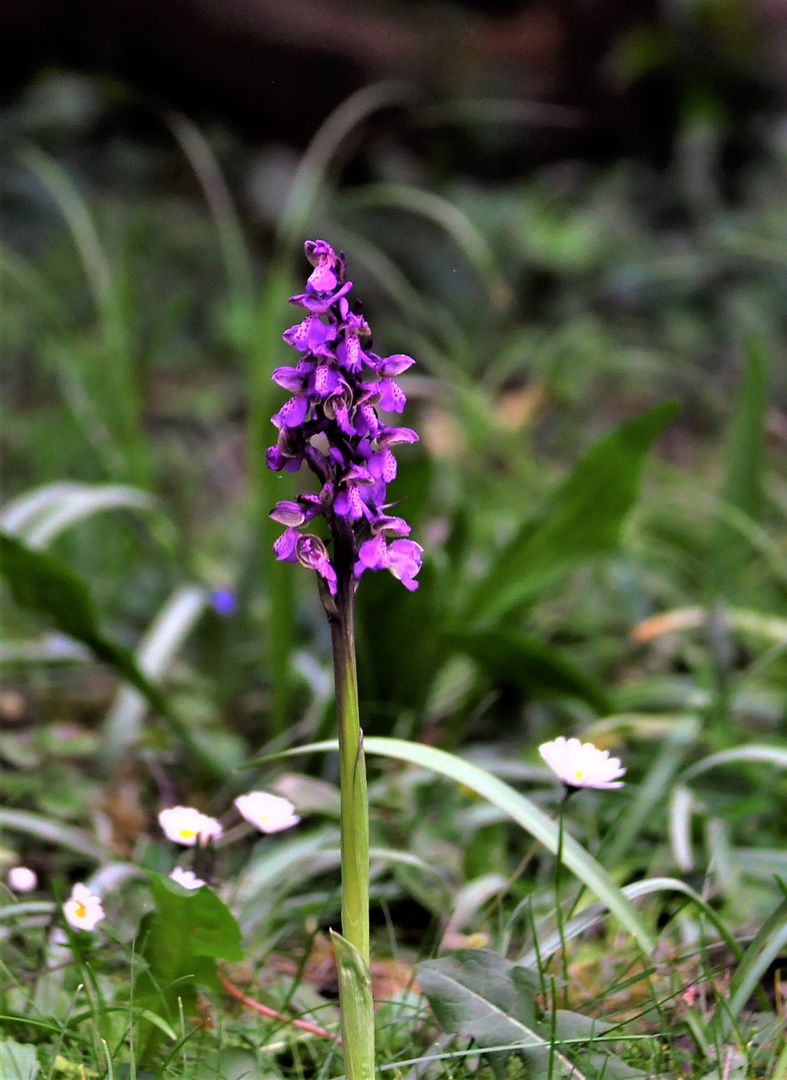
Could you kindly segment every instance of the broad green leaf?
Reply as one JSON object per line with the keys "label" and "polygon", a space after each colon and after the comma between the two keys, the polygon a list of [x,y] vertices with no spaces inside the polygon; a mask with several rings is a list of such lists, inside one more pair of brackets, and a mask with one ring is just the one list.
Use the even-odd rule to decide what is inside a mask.
{"label": "broad green leaf", "polygon": [[559,695],[576,697],[586,702],[599,713],[604,714],[610,710],[610,704],[603,688],[577,668],[556,649],[534,638],[512,631],[496,628],[483,631],[451,634],[447,636],[448,643],[460,648],[490,674],[496,681],[509,683],[531,696]]}
{"label": "broad green leaf", "polygon": [[[221,899],[207,887],[189,891],[166,877],[150,872],[151,888],[156,909],[143,918],[138,935],[137,952],[144,964],[134,982],[134,997],[137,1002],[170,1023],[177,1020],[181,1007],[188,1017],[196,1004],[196,987],[204,985],[220,993],[221,986],[216,976],[215,960],[220,958],[235,962],[244,959],[240,944],[241,933],[236,920]],[[143,1061],[150,1062],[160,1041],[161,1027],[143,1019],[139,1026],[139,1041]]]}
{"label": "broad green leaf", "polygon": [[15,600],[19,605],[50,619],[58,629],[88,647],[97,658],[110,666],[143,695],[152,709],[168,721],[174,732],[200,764],[214,775],[220,775],[214,757],[199,745],[177,715],[172,710],[163,693],[140,669],[131,652],[105,635],[100,629],[93,598],[85,581],[61,561],[47,553],[35,550],[12,536],[0,532],[0,577],[5,579]]}
{"label": "broad green leaf", "polygon": [[[721,498],[726,504],[756,522],[759,518],[762,506],[765,445],[764,437],[767,408],[767,374],[766,359],[762,345],[757,341],[751,341],[748,346],[742,385],[737,399],[727,442],[726,473],[721,492]],[[742,560],[751,549],[746,537],[723,518],[719,523],[714,540],[713,570],[715,577],[714,585],[718,591],[727,592],[729,584]]]}
{"label": "broad green leaf", "polygon": [[652,441],[676,413],[676,405],[664,404],[623,424],[587,452],[547,504],[536,521],[528,520],[498,556],[486,576],[475,586],[465,606],[465,620],[470,623],[485,622],[501,617],[586,560],[610,552],[618,543],[622,526],[638,495],[642,468]]}
{"label": "broad green leaf", "polygon": [[240,929],[237,922],[225,903],[208,887],[191,890],[186,889],[167,877],[150,873],[151,886],[158,922],[154,932],[158,937],[155,943],[157,955],[147,958],[154,975],[163,975],[165,967],[172,962],[163,959],[159,948],[180,960],[194,956],[219,958],[231,961],[243,960]]}
{"label": "broad green leaf", "polygon": [[339,984],[342,1035],[345,1075],[348,1080],[373,1080],[375,1072],[374,1033],[374,1013],[370,972],[360,953],[348,940],[331,930],[330,934],[336,960]]}
{"label": "broad green leaf", "polygon": [[[461,758],[437,748],[395,738],[369,737],[364,739],[364,748],[367,754],[376,754],[402,761],[439,773],[469,788],[503,811],[555,855],[558,847],[558,829],[556,823],[529,799],[489,772]],[[645,952],[650,953],[655,949],[656,941],[632,904],[599,863],[571,835],[564,835],[563,862],[608,908],[634,937]],[[273,757],[278,758],[304,753],[337,751],[338,743],[335,739],[296,748]],[[252,768],[272,758],[249,762],[245,767]]]}
{"label": "broad green leaf", "polygon": [[0,1080],[35,1080],[40,1068],[37,1058],[35,1045],[27,1044],[21,1044],[12,1039],[0,1041]]}
{"label": "broad green leaf", "polygon": [[493,951],[481,949],[465,949],[443,958],[421,962],[415,968],[417,980],[445,1031],[474,1039],[480,1050],[507,1045],[523,1054],[534,1077],[546,1077],[552,1064],[555,1075],[579,1078],[583,1075],[549,1042],[538,1016],[534,997],[540,991],[540,980],[535,972],[507,960]]}

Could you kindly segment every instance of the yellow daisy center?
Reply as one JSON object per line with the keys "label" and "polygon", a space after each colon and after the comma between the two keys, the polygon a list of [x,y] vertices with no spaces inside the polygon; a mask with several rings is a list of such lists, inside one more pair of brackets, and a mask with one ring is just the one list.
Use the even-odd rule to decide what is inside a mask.
{"label": "yellow daisy center", "polygon": [[83,902],[76,900],[74,903],[74,914],[77,919],[81,920],[85,918],[87,914],[87,910],[85,905]]}
{"label": "yellow daisy center", "polygon": [[575,779],[578,781],[582,779],[584,775],[584,771],[578,769],[576,770],[575,771]]}
{"label": "yellow daisy center", "polygon": [[179,830],[178,834],[182,839],[187,840],[193,838],[196,834],[196,830],[185,828]]}

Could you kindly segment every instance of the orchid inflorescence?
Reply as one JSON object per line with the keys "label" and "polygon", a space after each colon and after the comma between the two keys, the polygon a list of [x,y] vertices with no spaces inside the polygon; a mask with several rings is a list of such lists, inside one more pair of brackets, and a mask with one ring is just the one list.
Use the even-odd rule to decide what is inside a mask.
{"label": "orchid inflorescence", "polygon": [[[267,464],[274,471],[298,472],[304,460],[320,482],[320,491],[277,503],[270,516],[286,528],[273,547],[279,560],[299,563],[318,572],[333,597],[337,591],[337,570],[357,580],[367,570],[389,569],[410,591],[417,589],[415,578],[421,566],[422,546],[407,538],[411,527],[400,517],[388,513],[387,486],[396,476],[397,464],[391,446],[416,442],[419,436],[410,428],[382,424],[377,410],[401,413],[407,398],[394,379],[415,362],[403,353],[383,358],[371,351],[371,332],[358,304],[351,310],[347,297],[353,283],[346,280],[346,258],[321,239],[305,242],[305,253],[313,268],[304,293],[291,297],[289,302],[309,311],[305,319],[285,332],[284,340],[302,354],[296,366],[277,367],[272,376],[276,383],[294,394],[271,419],[279,430],[278,443],[267,450]],[[299,530],[318,515],[324,517],[334,548],[332,557],[323,538]]]}

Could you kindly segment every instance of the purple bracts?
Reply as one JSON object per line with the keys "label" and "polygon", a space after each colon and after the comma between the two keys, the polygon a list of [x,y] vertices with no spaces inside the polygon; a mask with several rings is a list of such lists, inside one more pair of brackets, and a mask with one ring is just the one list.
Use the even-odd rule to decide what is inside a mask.
{"label": "purple bracts", "polygon": [[[377,411],[402,413],[406,399],[394,378],[409,368],[415,361],[402,353],[382,358],[371,351],[371,332],[358,306],[351,312],[347,297],[353,284],[345,280],[346,262],[343,251],[338,254],[323,240],[306,241],[305,254],[313,268],[304,293],[291,297],[289,302],[308,310],[304,320],[283,333],[284,340],[302,354],[296,365],[276,368],[272,379],[293,395],[271,419],[279,430],[278,443],[267,450],[267,466],[276,471],[296,472],[304,461],[320,480],[320,491],[278,503],[270,517],[287,527],[274,546],[277,558],[313,568],[324,580],[331,594],[336,595],[339,566],[334,564],[340,548],[345,554],[344,572],[355,581],[367,570],[388,569],[411,591],[416,589],[422,546],[406,538],[411,528],[402,518],[387,514],[386,488],[396,475],[397,463],[390,446],[418,441],[418,435],[410,429],[382,424]],[[334,548],[333,561],[325,542],[315,535],[298,531],[316,516],[324,516]]]}

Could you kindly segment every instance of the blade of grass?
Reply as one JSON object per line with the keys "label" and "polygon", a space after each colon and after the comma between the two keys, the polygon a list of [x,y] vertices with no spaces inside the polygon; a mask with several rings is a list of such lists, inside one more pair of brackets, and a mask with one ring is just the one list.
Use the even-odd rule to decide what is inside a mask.
{"label": "blade of grass", "polygon": [[34,836],[41,840],[63,847],[99,862],[105,861],[110,853],[106,849],[91,839],[89,835],[83,831],[32,812],[0,807],[0,827]]}
{"label": "blade of grass", "polygon": [[[721,917],[698,893],[682,880],[673,878],[650,878],[621,887],[621,892],[630,900],[663,892],[675,892],[685,895],[699,908],[707,919],[717,930],[735,958],[739,959],[743,954],[734,937],[730,933]],[[564,935],[566,942],[591,929],[606,916],[607,909],[604,904],[594,904],[570,920],[564,927]],[[561,944],[560,934],[556,932],[547,938],[538,937],[538,949],[527,950],[518,961],[526,966],[533,966],[537,961],[539,955],[547,954],[558,949]]]}
{"label": "blade of grass", "polygon": [[[128,329],[120,293],[86,202],[75,183],[53,159],[35,147],[29,146],[20,152],[20,158],[36,177],[57,205],[73,237],[93,300],[102,337],[103,387],[100,405],[94,401],[97,412],[122,449],[126,478],[144,487],[151,474],[149,451],[142,419],[142,394],[133,366]],[[90,350],[83,346],[81,350],[89,358]],[[80,382],[86,387],[84,373]]]}
{"label": "blade of grass", "polygon": [[403,184],[389,183],[369,184],[351,195],[351,202],[360,206],[374,206],[393,207],[427,219],[433,222],[450,236],[484,283],[491,301],[498,311],[505,312],[513,303],[513,294],[491,249],[484,236],[466,214],[448,200],[436,194]]}
{"label": "blade of grass", "polygon": [[[558,828],[556,823],[545,814],[530,800],[493,775],[473,764],[437,748],[391,738],[369,737],[364,740],[365,751],[412,764],[447,777],[477,793],[508,815],[552,853],[556,855],[558,847]],[[634,937],[646,953],[652,952],[656,944],[655,939],[629,900],[601,866],[573,837],[565,835],[563,849],[564,864],[600,899]],[[303,753],[335,751],[339,746],[335,739],[287,751],[275,758]],[[263,763],[258,760],[245,766],[250,768]]]}
{"label": "blade of grass", "polygon": [[[186,639],[196,625],[209,603],[209,593],[199,586],[183,586],[173,594],[161,610],[136,650],[135,657],[138,668],[154,683],[160,682]],[[121,686],[105,718],[103,734],[104,740],[102,756],[105,767],[114,769],[126,753],[139,742],[144,717],[150,703],[139,691],[129,686]]]}

